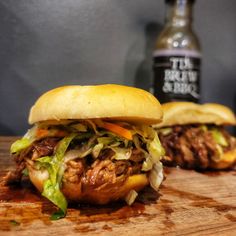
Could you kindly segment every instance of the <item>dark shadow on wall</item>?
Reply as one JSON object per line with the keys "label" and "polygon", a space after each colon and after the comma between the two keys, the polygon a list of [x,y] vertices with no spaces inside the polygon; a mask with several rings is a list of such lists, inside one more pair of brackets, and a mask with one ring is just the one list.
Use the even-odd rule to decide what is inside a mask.
{"label": "dark shadow on wall", "polygon": [[145,37],[146,41],[145,52],[145,58],[139,65],[135,75],[135,87],[138,87],[146,90],[149,91],[152,86],[152,56],[156,40],[161,31],[163,27],[161,24],[153,23],[155,22],[151,22],[146,25],[145,30]]}
{"label": "dark shadow on wall", "polygon": [[6,124],[1,124],[0,122],[0,136],[9,135],[13,133],[14,131],[10,128],[12,127],[7,127]]}
{"label": "dark shadow on wall", "polygon": [[[219,82],[215,88],[213,96],[212,96],[210,101],[205,101],[208,102],[218,103],[229,107],[236,115],[236,79],[234,74],[234,70],[232,68],[232,71],[228,70],[224,70],[224,73],[220,74]],[[227,130],[232,134],[236,136],[236,127],[234,126],[226,126]],[[209,92],[209,87],[206,87],[205,90]]]}
{"label": "dark shadow on wall", "polygon": [[[12,12],[10,1],[5,3],[0,3],[0,102],[0,135],[20,135],[24,133],[28,127],[27,120],[29,109],[37,93],[33,87],[29,83],[30,81],[27,77],[27,67],[25,67],[25,63],[29,58],[32,46],[36,43],[36,38],[33,32],[25,25],[23,21]],[[17,7],[13,9],[17,10]]]}
{"label": "dark shadow on wall", "polygon": [[29,127],[28,122],[28,116],[30,108],[33,104],[32,98],[34,98],[37,93],[33,87],[23,79],[20,75],[13,72],[9,72],[10,76],[5,80],[3,84],[4,88],[1,92],[1,100],[4,99],[0,105],[0,113],[1,111],[0,120],[0,135],[20,135],[24,134]]}

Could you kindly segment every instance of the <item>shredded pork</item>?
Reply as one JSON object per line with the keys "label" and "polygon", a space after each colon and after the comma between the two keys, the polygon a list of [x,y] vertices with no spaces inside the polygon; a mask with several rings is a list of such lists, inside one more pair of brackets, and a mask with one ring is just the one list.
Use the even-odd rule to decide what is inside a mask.
{"label": "shredded pork", "polygon": [[[172,132],[166,135],[165,135],[160,132],[159,135],[160,140],[163,146],[166,151],[166,156],[161,161],[166,165],[173,166],[177,165],[183,168],[190,169],[204,169],[208,168],[213,158],[217,158],[219,152],[217,148],[217,144],[213,137],[211,132],[207,131],[196,125],[178,125],[172,127]],[[224,136],[227,141],[228,145],[227,147],[223,147],[223,152],[236,148],[236,142],[235,138],[230,135],[225,129],[221,128],[220,130]]]}
{"label": "shredded pork", "polygon": [[[106,149],[102,150],[98,157],[95,159],[90,155],[85,158],[78,158],[74,160],[71,160],[66,163],[66,168],[63,177],[63,181],[74,183],[82,183],[83,188],[99,188],[107,186],[105,185],[113,184],[117,182],[121,182],[127,179],[131,175],[136,174],[141,172],[142,164],[145,158],[143,152],[134,148],[131,156],[129,160],[118,160],[112,159],[114,152],[110,149]],[[53,137],[48,137],[41,140],[36,141],[29,147],[19,154],[15,156],[16,167],[15,171],[9,173],[7,179],[7,183],[18,182],[22,179],[22,172],[26,167],[26,161],[33,163],[34,161],[43,156],[52,156],[60,139]]]}

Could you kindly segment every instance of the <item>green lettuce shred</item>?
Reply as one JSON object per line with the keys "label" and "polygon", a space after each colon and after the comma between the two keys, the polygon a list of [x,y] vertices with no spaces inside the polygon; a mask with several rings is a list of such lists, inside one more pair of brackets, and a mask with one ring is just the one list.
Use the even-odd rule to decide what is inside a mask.
{"label": "green lettuce shred", "polygon": [[205,125],[201,125],[200,128],[202,131],[207,132],[208,131],[208,127]]}
{"label": "green lettuce shred", "polygon": [[227,147],[228,145],[228,144],[225,138],[221,132],[220,130],[213,128],[215,129],[210,130],[210,132],[211,132],[216,143],[224,147]]}
{"label": "green lettuce shred", "polygon": [[32,142],[31,143],[30,139],[26,138],[23,137],[23,138],[16,141],[12,144],[10,150],[11,154],[16,153],[17,153],[30,146]]}
{"label": "green lettuce shred", "polygon": [[61,210],[58,211],[53,213],[50,218],[52,220],[58,220],[64,217],[65,215],[63,211]]}
{"label": "green lettuce shred", "polygon": [[62,139],[59,143],[59,145],[54,156],[50,157],[46,156],[38,159],[36,160],[45,168],[46,168],[49,174],[49,179],[47,179],[44,183],[42,195],[48,199],[61,209],[64,214],[66,213],[67,207],[67,201],[60,189],[61,180],[63,173],[64,169],[63,168],[63,163],[64,155],[68,147],[71,142],[75,137],[77,134],[72,133],[72,134]]}
{"label": "green lettuce shred", "polygon": [[25,168],[22,172],[23,176],[29,176],[29,172],[27,168]]}
{"label": "green lettuce shred", "polygon": [[16,153],[18,153],[30,146],[35,140],[35,134],[38,127],[39,126],[35,125],[27,131],[21,139],[17,140],[11,145],[10,152],[11,154]]}

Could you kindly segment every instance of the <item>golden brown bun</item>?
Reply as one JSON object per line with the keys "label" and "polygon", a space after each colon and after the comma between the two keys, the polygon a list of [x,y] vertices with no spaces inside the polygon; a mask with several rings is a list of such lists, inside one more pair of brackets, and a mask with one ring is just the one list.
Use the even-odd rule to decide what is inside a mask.
{"label": "golden brown bun", "polygon": [[226,169],[234,167],[236,164],[236,149],[229,151],[223,154],[218,161],[212,160],[211,165],[210,163],[210,168],[217,169]]}
{"label": "golden brown bun", "polygon": [[171,102],[162,104],[164,115],[162,123],[155,125],[158,129],[160,127],[164,127],[176,125],[195,124],[205,124],[228,125],[235,125],[236,121],[234,113],[227,107],[219,104],[209,103],[201,105],[190,102]]}
{"label": "golden brown bun", "polygon": [[[68,182],[63,182],[62,187],[62,191],[68,201],[83,202],[97,204],[104,204],[121,199],[124,199],[130,190],[134,190],[139,191],[149,184],[148,178],[147,178],[146,174],[141,174],[137,175],[129,176],[126,181],[119,184],[112,184],[108,185],[104,188],[100,189],[95,189],[91,188],[87,189],[83,189],[82,193],[81,183],[76,184]],[[47,171],[43,171],[37,170],[31,167],[32,166],[27,166],[29,172],[29,176],[31,181],[41,193],[43,189],[43,184],[45,180],[47,180],[48,176]]]}
{"label": "golden brown bun", "polygon": [[134,122],[141,122],[145,124],[155,124],[160,122],[163,114],[161,106],[157,99],[150,93],[141,89],[126,86],[111,84],[105,84],[107,85],[83,86],[66,86],[57,88],[47,92],[39,98],[31,109],[29,117],[29,123],[31,124],[42,121],[51,120],[76,119],[87,119],[106,118],[116,120],[122,120]]}

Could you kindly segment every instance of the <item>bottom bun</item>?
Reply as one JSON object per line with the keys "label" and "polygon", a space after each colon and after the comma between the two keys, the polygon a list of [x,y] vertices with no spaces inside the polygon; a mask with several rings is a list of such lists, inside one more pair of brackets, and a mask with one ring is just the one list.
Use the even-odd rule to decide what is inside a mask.
{"label": "bottom bun", "polygon": [[[62,190],[62,191],[66,197],[69,201],[73,201],[80,202],[96,204],[107,204],[107,203],[116,201],[120,199],[124,199],[126,197],[130,190],[140,191],[142,189],[147,185],[149,184],[148,177],[144,174],[141,174],[137,175],[129,176],[127,180],[124,182],[117,183],[113,184],[109,184],[102,188],[97,187],[99,188],[88,187],[84,189],[82,193],[81,188],[81,183],[79,184],[67,183],[63,183]],[[74,191],[77,190],[78,188],[78,191]]]}
{"label": "bottom bun", "polygon": [[232,149],[234,150],[231,150],[223,154],[222,155],[219,160],[216,161],[214,160],[213,159],[210,165],[210,168],[216,169],[220,170],[218,169],[226,169],[234,167],[236,164],[236,149]]}
{"label": "bottom bun", "polygon": [[[82,186],[81,182],[78,183],[62,182],[62,188],[61,190],[65,196],[68,201],[85,203],[100,204],[104,204],[122,199],[124,199],[131,190],[139,191],[149,184],[148,178],[146,174],[139,174],[130,176],[124,181],[113,184],[114,183],[110,183],[103,187],[102,186],[95,188],[93,186],[87,187],[82,191]],[[43,187],[44,181],[48,180],[48,175],[47,171],[36,170],[30,166],[27,166],[29,172],[29,176],[31,181],[37,189],[41,192],[43,191]]]}

